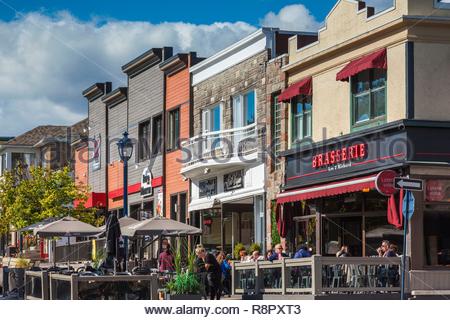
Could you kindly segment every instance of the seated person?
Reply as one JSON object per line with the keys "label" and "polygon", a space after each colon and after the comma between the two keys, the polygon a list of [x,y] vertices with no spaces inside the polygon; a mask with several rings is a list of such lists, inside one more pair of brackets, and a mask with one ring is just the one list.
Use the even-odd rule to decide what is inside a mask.
{"label": "seated person", "polygon": [[295,254],[294,257],[294,259],[301,258],[306,258],[311,257],[311,255],[310,251],[309,251],[306,243],[304,244],[303,244]]}

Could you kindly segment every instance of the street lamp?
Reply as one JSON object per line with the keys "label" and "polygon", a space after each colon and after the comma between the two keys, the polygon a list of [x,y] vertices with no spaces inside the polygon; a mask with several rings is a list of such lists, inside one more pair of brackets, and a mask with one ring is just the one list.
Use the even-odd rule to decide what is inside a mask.
{"label": "street lamp", "polygon": [[[117,142],[118,150],[120,158],[123,162],[123,215],[128,217],[128,161],[130,160],[133,153],[133,145],[132,141],[128,137],[128,132],[124,131],[122,139]],[[124,237],[125,261],[125,270],[129,269],[128,268],[128,238]]]}

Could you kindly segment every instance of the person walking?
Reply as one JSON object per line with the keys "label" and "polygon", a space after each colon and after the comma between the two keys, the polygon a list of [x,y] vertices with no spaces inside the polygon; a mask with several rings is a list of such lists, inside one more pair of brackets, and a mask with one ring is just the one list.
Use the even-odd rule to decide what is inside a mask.
{"label": "person walking", "polygon": [[209,293],[210,299],[213,300],[215,299],[220,300],[221,294],[221,268],[214,255],[206,252],[205,248],[197,248],[196,253],[199,258],[204,261],[206,272],[207,277],[206,278],[207,286]]}

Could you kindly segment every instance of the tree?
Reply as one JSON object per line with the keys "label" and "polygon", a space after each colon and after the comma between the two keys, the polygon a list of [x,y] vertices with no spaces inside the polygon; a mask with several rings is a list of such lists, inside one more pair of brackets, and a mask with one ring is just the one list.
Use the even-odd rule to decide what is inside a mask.
{"label": "tree", "polygon": [[[2,209],[0,216],[0,233],[6,233],[10,225],[16,230],[51,217],[61,217],[69,215],[85,222],[95,225],[100,225],[102,218],[95,217],[95,209],[87,209],[83,207],[88,198],[88,187],[83,185],[77,185],[71,176],[69,167],[65,167],[60,170],[54,171],[41,167],[31,167],[26,170],[19,167],[11,172],[6,172],[0,183],[0,206]],[[73,204],[75,200],[78,200],[78,204],[75,208]]]}

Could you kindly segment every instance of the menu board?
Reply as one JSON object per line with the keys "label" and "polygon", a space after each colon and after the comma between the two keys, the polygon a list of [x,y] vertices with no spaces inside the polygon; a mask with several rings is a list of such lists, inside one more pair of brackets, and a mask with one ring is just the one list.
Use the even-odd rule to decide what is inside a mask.
{"label": "menu board", "polygon": [[442,180],[428,179],[430,180],[426,180],[426,201],[431,202],[450,202],[450,180]]}

